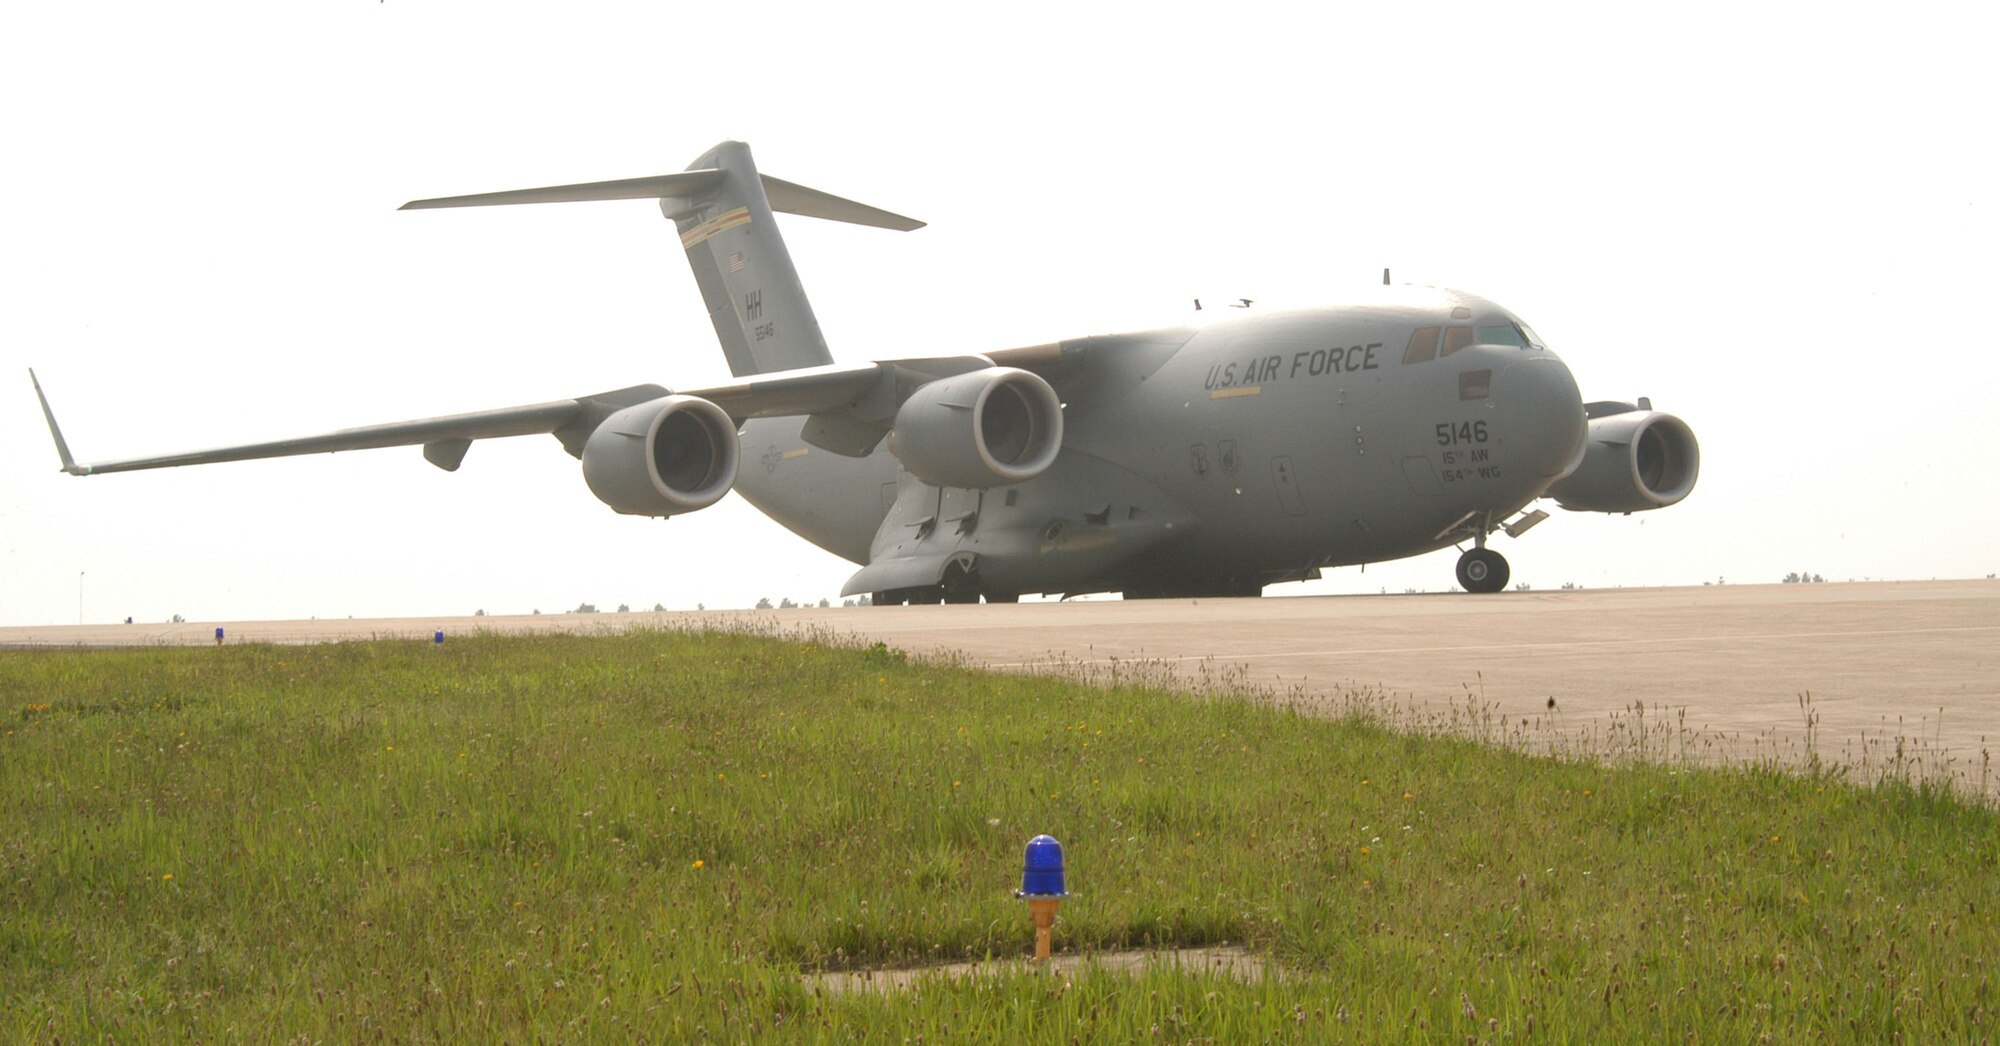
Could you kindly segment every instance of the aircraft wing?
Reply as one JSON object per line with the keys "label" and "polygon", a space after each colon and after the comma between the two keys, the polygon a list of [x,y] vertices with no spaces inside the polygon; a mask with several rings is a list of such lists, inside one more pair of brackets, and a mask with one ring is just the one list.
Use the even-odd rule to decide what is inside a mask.
{"label": "aircraft wing", "polygon": [[[33,370],[29,371],[64,471],[78,476],[246,460],[415,445],[423,446],[426,459],[446,471],[455,471],[474,440],[544,433],[555,435],[572,456],[579,456],[591,432],[615,411],[674,394],[662,386],[648,384],[568,399],[459,414],[343,429],[328,433],[170,454],[82,463],[75,461]],[[757,376],[712,388],[684,390],[682,394],[712,401],[739,423],[747,418],[796,415],[825,417],[866,431],[829,448],[864,455],[888,428],[896,407],[916,387],[934,378],[994,365],[982,356],[963,356],[812,368]],[[866,421],[847,421],[853,415]]]}
{"label": "aircraft wing", "polygon": [[1126,334],[1093,336],[1054,343],[989,351],[983,355],[996,365],[1031,371],[1046,380],[1066,404],[1077,405],[1111,399],[1132,391],[1185,344],[1194,332],[1186,327]]}
{"label": "aircraft wing", "polygon": [[575,437],[579,449],[592,424],[618,409],[669,394],[657,385],[642,385],[573,399],[338,430],[323,434],[163,455],[85,463],[75,462],[37,378],[30,374],[65,471],[74,476],[409,445],[424,445],[426,458],[445,470],[455,470],[473,439],[553,432],[568,445],[570,431],[582,429]]}

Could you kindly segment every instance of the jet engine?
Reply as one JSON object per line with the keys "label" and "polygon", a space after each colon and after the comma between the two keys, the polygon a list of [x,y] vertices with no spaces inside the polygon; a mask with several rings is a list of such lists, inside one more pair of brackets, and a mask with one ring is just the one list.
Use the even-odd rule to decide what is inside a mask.
{"label": "jet engine", "polygon": [[1063,425],[1060,399],[1049,384],[1034,373],[1014,368],[991,367],[936,380],[919,387],[896,412],[889,448],[909,472],[926,483],[943,487],[986,488],[1022,482],[1042,473],[1055,459],[1062,445]]}
{"label": "jet engine", "polygon": [[1575,470],[1549,488],[1545,496],[1554,498],[1568,510],[1626,513],[1664,507],[1682,500],[1694,487],[1699,469],[1699,447],[1690,427],[1674,415],[1636,409],[1590,419],[1588,423],[1585,454]]}
{"label": "jet engine", "polygon": [[600,423],[587,439],[581,457],[586,483],[597,497],[620,513],[661,517],[703,509],[721,499],[733,486],[739,459],[739,440],[734,422],[722,408],[698,397],[670,395],[618,410]]}

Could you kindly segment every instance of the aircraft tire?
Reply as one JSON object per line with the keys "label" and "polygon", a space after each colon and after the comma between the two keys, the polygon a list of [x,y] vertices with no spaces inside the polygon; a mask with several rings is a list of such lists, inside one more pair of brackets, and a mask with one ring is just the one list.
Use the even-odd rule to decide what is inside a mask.
{"label": "aircraft tire", "polygon": [[980,600],[980,583],[977,573],[957,563],[947,567],[939,585],[939,590],[942,602],[946,604],[977,604]]}
{"label": "aircraft tire", "polygon": [[1509,565],[1503,556],[1489,548],[1475,548],[1464,553],[1458,561],[1456,571],[1459,586],[1472,593],[1495,593],[1504,590],[1510,576]]}

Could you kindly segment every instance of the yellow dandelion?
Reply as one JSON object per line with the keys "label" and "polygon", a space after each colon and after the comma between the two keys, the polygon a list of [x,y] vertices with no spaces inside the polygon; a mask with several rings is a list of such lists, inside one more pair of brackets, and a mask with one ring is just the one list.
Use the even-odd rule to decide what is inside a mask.
{"label": "yellow dandelion", "polygon": [[394,751],[394,745],[388,745],[384,747],[386,751]]}
{"label": "yellow dandelion", "polygon": [[692,868],[697,870],[702,869],[705,865],[705,861],[697,858],[692,864]]}
{"label": "yellow dandelion", "polygon": [[958,780],[954,780],[952,783],[952,787],[956,788],[962,786],[962,781]]}
{"label": "yellow dandelion", "polygon": [[1408,799],[1414,798],[1412,792],[1405,791],[1403,794],[1403,798]]}
{"label": "yellow dandelion", "polygon": [[1361,846],[1359,852],[1363,855],[1368,855],[1370,851],[1369,847],[1365,846]]}
{"label": "yellow dandelion", "polygon": [[1370,779],[1365,778],[1361,781],[1361,785],[1366,786],[1370,784]]}
{"label": "yellow dandelion", "polygon": [[162,877],[162,881],[170,881],[174,878],[172,873],[165,873]]}

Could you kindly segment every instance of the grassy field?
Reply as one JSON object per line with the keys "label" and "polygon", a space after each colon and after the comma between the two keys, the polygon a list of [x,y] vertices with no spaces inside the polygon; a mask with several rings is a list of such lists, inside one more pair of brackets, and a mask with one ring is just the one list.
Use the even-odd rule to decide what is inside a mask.
{"label": "grassy field", "polygon": [[[1005,676],[783,637],[645,632],[613,637],[459,638],[451,642],[0,654],[0,1038],[30,1040],[598,1039],[1516,1041],[1988,1040],[2000,1019],[2000,815],[1939,785],[1892,780],[1859,788],[1836,775],[1532,757],[1489,746],[1388,730],[1366,716],[1312,717],[1246,700]],[[805,973],[1027,954],[1032,930],[1014,888],[1024,842],[1040,831],[1064,841],[1073,892],[1055,932],[1063,952],[1241,943],[1268,960],[1253,980],[1176,971],[924,976],[908,992],[831,993]]]}

